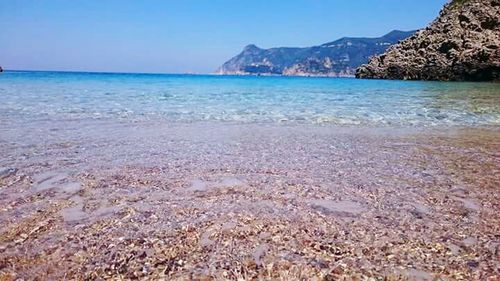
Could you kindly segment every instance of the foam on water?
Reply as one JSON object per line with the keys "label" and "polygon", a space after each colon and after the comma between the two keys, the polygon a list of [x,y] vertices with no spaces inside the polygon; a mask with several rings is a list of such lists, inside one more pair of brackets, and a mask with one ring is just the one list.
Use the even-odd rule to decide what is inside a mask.
{"label": "foam on water", "polygon": [[182,75],[113,74],[46,72],[5,72],[0,77],[0,120],[8,118],[47,119],[64,119],[105,118],[135,120],[158,119],[173,122],[214,121],[225,121],[241,123],[300,123],[354,125],[400,125],[423,126],[446,125],[500,125],[500,85],[492,83],[465,83],[382,81],[343,79],[276,77],[233,77]]}

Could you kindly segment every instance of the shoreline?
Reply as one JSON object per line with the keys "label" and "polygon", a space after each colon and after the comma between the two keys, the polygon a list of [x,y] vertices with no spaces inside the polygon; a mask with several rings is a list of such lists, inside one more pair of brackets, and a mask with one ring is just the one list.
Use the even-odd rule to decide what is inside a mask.
{"label": "shoreline", "polygon": [[499,275],[494,261],[498,251],[497,227],[500,223],[498,181],[498,128],[353,128],[305,125],[301,126],[230,125],[221,123],[140,123],[80,121],[51,122],[3,124],[0,152],[4,157],[1,161],[0,220],[6,223],[0,228],[0,276],[8,280],[33,276],[44,278],[151,278],[184,279],[317,278],[367,277],[401,279],[443,277],[473,279],[482,279]]}

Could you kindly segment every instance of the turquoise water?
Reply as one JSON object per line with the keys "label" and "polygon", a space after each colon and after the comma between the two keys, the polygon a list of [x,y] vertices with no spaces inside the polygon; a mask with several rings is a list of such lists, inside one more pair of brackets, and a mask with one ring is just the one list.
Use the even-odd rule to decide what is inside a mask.
{"label": "turquoise water", "polygon": [[184,122],[207,121],[247,123],[309,123],[313,124],[430,126],[443,125],[500,125],[500,84],[488,83],[458,83],[393,81],[320,78],[262,77],[189,75],[121,74],[54,72],[2,72],[0,79],[0,118],[39,119],[124,119],[130,120],[157,119],[172,122]]}

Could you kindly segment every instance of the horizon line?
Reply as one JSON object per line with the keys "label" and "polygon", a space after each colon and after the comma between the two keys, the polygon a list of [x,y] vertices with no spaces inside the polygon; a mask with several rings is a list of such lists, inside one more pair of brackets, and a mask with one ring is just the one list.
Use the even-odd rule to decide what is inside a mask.
{"label": "horizon line", "polygon": [[213,73],[204,73],[198,72],[200,73],[188,72],[177,72],[179,73],[171,72],[144,72],[110,71],[104,71],[96,70],[98,71],[90,70],[56,70],[24,69],[13,69],[3,68],[3,72],[50,72],[73,73],[84,73],[107,74],[137,74],[160,75],[212,75],[216,76],[221,74]]}

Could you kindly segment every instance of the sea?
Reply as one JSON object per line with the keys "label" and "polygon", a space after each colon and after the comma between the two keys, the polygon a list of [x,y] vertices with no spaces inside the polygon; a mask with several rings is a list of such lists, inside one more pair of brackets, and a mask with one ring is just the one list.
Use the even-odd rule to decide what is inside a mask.
{"label": "sea", "polygon": [[321,280],[359,278],[398,280],[464,279],[468,280],[497,279],[500,214],[500,84],[489,83],[393,81],[331,78],[143,74],[8,71],[0,74],[0,279],[85,280],[103,279],[202,280]]}
{"label": "sea", "polygon": [[65,72],[8,71],[0,74],[0,120],[17,119],[31,120],[100,119],[116,120],[125,119],[130,121],[153,120],[160,122],[195,122],[202,121],[219,122],[330,125],[353,126],[491,126],[500,125],[500,83],[467,83],[374,80],[361,80],[345,78],[269,77],[159,74],[133,74]]}

